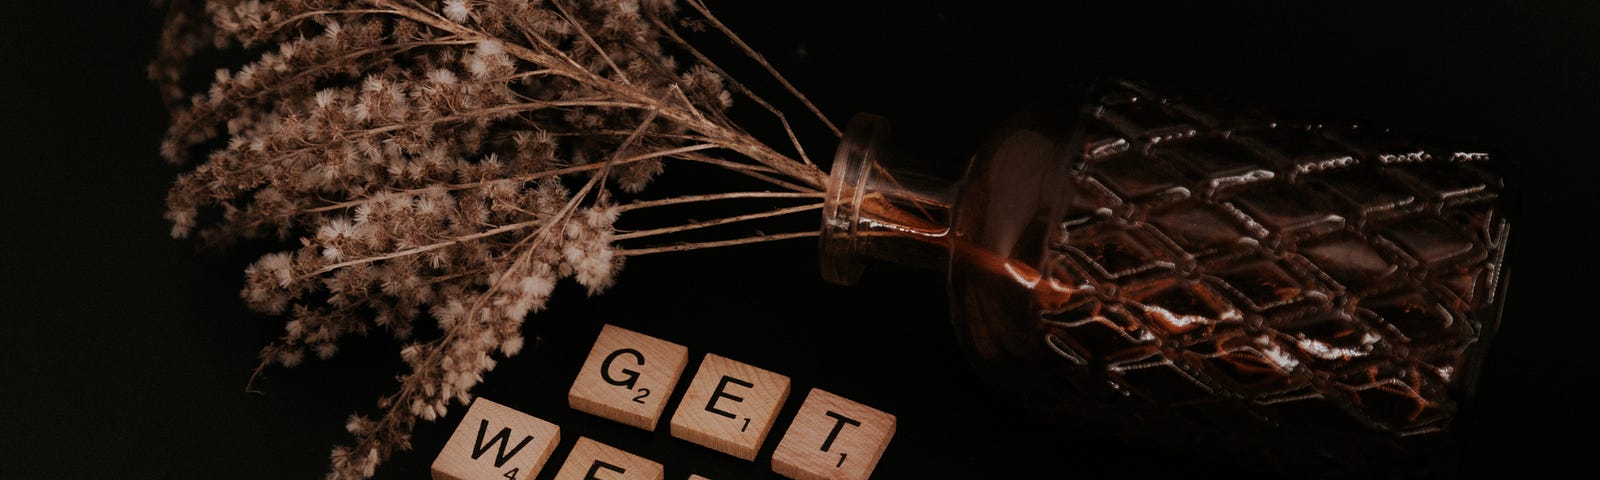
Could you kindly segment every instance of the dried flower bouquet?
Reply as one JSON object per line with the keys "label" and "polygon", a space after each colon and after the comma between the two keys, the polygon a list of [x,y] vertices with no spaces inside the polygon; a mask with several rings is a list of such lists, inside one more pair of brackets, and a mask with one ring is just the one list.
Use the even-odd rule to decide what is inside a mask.
{"label": "dried flower bouquet", "polygon": [[[690,243],[665,241],[636,245],[622,242],[664,240],[674,233],[819,209],[824,173],[809,160],[782,112],[733,79],[686,39],[691,32],[718,33],[768,71],[835,136],[838,130],[697,0],[688,0],[682,16],[671,0],[172,0],[151,77],[159,84],[172,116],[161,154],[179,165],[200,151],[205,156],[174,182],[167,199],[173,237],[196,235],[209,246],[262,237],[298,243],[298,248],[265,255],[246,268],[242,297],[253,310],[286,318],[283,335],[261,350],[261,369],[300,364],[304,355],[334,356],[343,337],[382,330],[404,341],[400,355],[409,366],[394,392],[378,400],[376,416],[352,415],[347,425],[355,443],[333,449],[329,478],[365,478],[394,453],[410,448],[409,435],[418,420],[432,421],[470,400],[471,390],[497,362],[523,349],[522,324],[545,306],[556,284],[569,277],[596,294],[611,284],[627,256],[815,236],[815,231],[763,233]],[[664,168],[680,161],[745,174],[769,188],[650,197],[638,196]],[[634,231],[618,231],[617,218],[638,209],[756,198],[753,213]],[[783,151],[755,138],[727,115],[736,95],[772,113],[789,137]],[[204,90],[190,91],[189,70],[208,49],[244,54],[248,60],[220,70]],[[440,334],[421,338],[417,322],[432,322]]]}

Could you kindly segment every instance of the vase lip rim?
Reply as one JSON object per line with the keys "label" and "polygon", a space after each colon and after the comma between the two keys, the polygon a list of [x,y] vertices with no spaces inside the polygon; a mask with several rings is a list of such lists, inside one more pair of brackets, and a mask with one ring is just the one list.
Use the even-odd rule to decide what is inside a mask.
{"label": "vase lip rim", "polygon": [[871,166],[876,164],[879,153],[889,140],[889,124],[886,118],[876,114],[863,112],[855,115],[850,119],[833,157],[826,182],[819,240],[819,266],[824,280],[841,285],[853,285],[858,281],[865,267],[863,262],[858,258],[856,228],[860,220],[860,206]]}

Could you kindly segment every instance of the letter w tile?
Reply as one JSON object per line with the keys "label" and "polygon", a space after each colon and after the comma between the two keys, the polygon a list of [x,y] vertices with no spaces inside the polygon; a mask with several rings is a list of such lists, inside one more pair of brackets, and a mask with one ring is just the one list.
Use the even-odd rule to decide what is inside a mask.
{"label": "letter w tile", "polygon": [[500,468],[532,440],[532,436],[527,436],[507,453],[506,449],[511,433],[510,428],[504,427],[494,436],[490,440],[488,444],[484,444],[484,437],[489,425],[488,419],[480,419],[480,425],[472,453],[472,459],[477,460],[493,446],[499,444],[498,450],[494,463],[496,468]]}

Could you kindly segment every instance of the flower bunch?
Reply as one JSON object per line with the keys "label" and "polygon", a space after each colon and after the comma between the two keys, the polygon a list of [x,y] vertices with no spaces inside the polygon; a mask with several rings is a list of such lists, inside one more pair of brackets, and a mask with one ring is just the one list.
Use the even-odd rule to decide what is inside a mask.
{"label": "flower bunch", "polygon": [[[667,0],[173,0],[151,73],[169,106],[171,121],[160,152],[169,162],[194,165],[176,179],[166,200],[173,234],[221,247],[246,238],[282,241],[298,247],[265,255],[247,267],[241,296],[252,310],[285,317],[284,334],[261,350],[261,368],[299,365],[307,354],[332,357],[346,336],[381,331],[403,341],[399,355],[409,367],[394,392],[379,399],[377,416],[353,415],[347,425],[355,444],[334,449],[329,478],[367,478],[384,459],[409,446],[409,433],[417,420],[432,421],[470,400],[470,391],[498,361],[523,349],[522,323],[545,306],[558,283],[570,278],[595,295],[609,286],[629,256],[817,235],[813,232],[763,233],[714,241],[628,247],[621,242],[817,209],[824,174],[811,163],[782,113],[729,76],[679,32],[719,31],[758,63],[767,64],[696,0],[690,0],[684,16]],[[799,205],[637,231],[618,230],[617,219],[634,210],[734,199],[793,201]],[[673,161],[705,165],[746,175],[767,188],[650,198],[639,195]],[[779,150],[753,137],[727,116],[737,96],[770,111],[788,132],[792,149]],[[245,56],[245,61],[217,70],[205,88],[192,88],[191,68],[211,49]]]}

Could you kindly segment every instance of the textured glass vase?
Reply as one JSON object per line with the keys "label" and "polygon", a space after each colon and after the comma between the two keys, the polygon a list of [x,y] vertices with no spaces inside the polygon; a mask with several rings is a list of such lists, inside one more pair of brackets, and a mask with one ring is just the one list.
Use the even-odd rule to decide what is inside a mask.
{"label": "textured glass vase", "polygon": [[833,283],[852,284],[871,261],[892,261],[947,272],[953,325],[975,365],[1004,394],[1041,418],[1077,431],[1296,476],[1413,477],[1452,474],[1452,421],[1472,399],[1475,379],[1501,315],[1506,285],[1505,256],[1508,233],[1502,172],[1489,154],[1366,126],[1279,116],[1269,108],[1199,95],[1166,93],[1124,81],[1109,81],[1021,112],[974,155],[961,179],[940,179],[920,172],[917,160],[898,153],[889,137],[887,119],[863,114],[851,121],[832,166],[821,241],[823,275]]}

